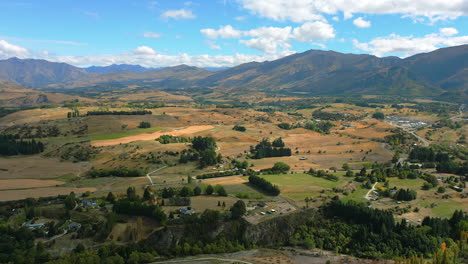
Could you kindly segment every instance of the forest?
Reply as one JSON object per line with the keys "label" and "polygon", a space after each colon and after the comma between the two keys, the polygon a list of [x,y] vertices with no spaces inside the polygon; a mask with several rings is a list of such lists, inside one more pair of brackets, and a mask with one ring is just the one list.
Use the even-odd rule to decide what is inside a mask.
{"label": "forest", "polygon": [[42,142],[36,141],[33,139],[29,140],[25,140],[19,139],[12,135],[0,135],[0,155],[8,156],[19,155],[27,155],[40,153],[44,151],[44,146]]}

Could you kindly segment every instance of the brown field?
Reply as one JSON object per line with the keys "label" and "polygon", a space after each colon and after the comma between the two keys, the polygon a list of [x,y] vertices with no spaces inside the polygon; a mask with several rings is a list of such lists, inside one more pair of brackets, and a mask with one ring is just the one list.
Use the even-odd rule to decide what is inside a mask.
{"label": "brown field", "polygon": [[62,162],[57,159],[51,158],[46,158],[36,155],[34,156],[25,156],[4,158],[0,158],[0,179],[42,179],[53,178],[69,174],[77,175],[84,172],[89,169],[90,164],[85,164],[66,162]]}
{"label": "brown field", "polygon": [[203,183],[206,184],[216,185],[218,184],[223,185],[227,185],[242,184],[249,181],[241,177],[229,176],[230,177],[226,177],[207,179],[203,180]]}
{"label": "brown field", "polygon": [[200,126],[192,126],[180,129],[176,129],[172,131],[148,133],[132,136],[116,139],[106,140],[92,141],[91,144],[93,146],[100,147],[120,144],[124,144],[136,141],[145,140],[153,140],[163,135],[170,135],[174,136],[189,135],[214,128],[214,126],[210,125],[202,125]]}
{"label": "brown field", "polygon": [[84,188],[62,187],[47,187],[45,188],[38,188],[22,190],[10,190],[0,191],[0,201],[17,200],[29,198],[33,198],[48,197],[68,194],[71,192],[77,193],[75,194],[82,193],[88,191],[92,192],[96,190],[96,188]]}
{"label": "brown field", "polygon": [[38,188],[56,186],[64,184],[64,182],[60,181],[52,180],[48,180],[26,179],[9,179],[7,180],[0,180],[0,190],[17,189],[23,189]]}

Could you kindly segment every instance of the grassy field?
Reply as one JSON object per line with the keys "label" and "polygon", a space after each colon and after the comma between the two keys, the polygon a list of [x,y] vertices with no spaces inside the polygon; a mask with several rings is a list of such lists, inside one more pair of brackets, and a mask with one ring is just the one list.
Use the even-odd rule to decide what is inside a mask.
{"label": "grassy field", "polygon": [[415,190],[421,190],[421,188],[423,184],[425,181],[422,179],[406,179],[392,178],[388,178],[389,180],[390,187],[396,186],[398,188],[409,188]]}

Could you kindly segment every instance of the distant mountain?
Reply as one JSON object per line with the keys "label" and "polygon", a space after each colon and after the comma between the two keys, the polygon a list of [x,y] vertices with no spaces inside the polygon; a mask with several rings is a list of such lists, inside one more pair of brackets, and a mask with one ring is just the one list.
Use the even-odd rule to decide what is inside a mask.
{"label": "distant mountain", "polygon": [[[370,55],[345,54],[332,51],[312,50],[288,56],[277,60],[260,63],[254,62],[244,64],[215,73],[197,82],[195,86],[203,87],[235,93],[257,91],[271,93],[297,93],[313,95],[348,95],[371,94],[415,96],[436,96],[451,92],[458,91],[457,94],[465,94],[468,90],[468,45],[444,48],[428,53],[420,54],[404,59],[393,57],[380,58]],[[466,100],[467,96],[457,99]]]}
{"label": "distant mountain", "polygon": [[203,68],[209,71],[214,72],[225,70],[229,68],[230,67],[205,67]]}
{"label": "distant mountain", "polygon": [[89,74],[82,69],[70,65],[65,63],[57,63],[44,60],[11,58],[6,60],[0,60],[0,80],[15,82],[29,88],[34,88],[46,86],[50,84],[59,83],[81,78],[85,77]]}
{"label": "distant mountain", "polygon": [[148,68],[138,65],[121,64],[117,65],[118,64],[113,64],[109,66],[93,66],[85,68],[83,68],[86,72],[93,73],[100,73],[119,72],[123,71],[136,72],[142,72],[155,69],[156,68]]}
{"label": "distant mountain", "polygon": [[90,71],[113,71],[104,73],[88,73],[84,70],[67,64],[49,62],[42,60],[20,60],[16,58],[0,61],[0,80],[12,81],[28,87],[42,87],[46,86],[50,89],[79,89],[89,91],[98,91],[105,90],[109,92],[124,88],[181,91],[194,95],[208,94],[214,92],[225,95],[244,95],[255,92],[310,95],[361,95],[366,94],[379,95],[432,96],[447,100],[468,101],[468,45],[453,47],[443,48],[427,53],[419,54],[403,59],[396,57],[379,57],[362,54],[345,54],[333,51],[313,50],[295,54],[274,61],[258,62],[250,62],[226,69],[200,68],[185,65],[141,71],[146,68],[136,65],[116,65],[105,67],[95,67]]}
{"label": "distant mountain", "polygon": [[184,65],[178,65],[180,66],[169,67],[141,72],[112,72],[100,74],[91,74],[83,78],[66,82],[50,85],[49,88],[63,89],[82,88],[93,87],[97,88],[101,87],[109,88],[107,87],[122,88],[131,85],[136,85],[153,86],[157,88],[183,88],[190,83],[208,76],[212,74],[210,71],[200,68]]}

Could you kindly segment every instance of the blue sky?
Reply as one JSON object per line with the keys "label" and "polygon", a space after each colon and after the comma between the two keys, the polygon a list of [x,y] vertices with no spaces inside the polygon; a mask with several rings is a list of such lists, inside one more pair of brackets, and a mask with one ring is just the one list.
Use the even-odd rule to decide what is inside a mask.
{"label": "blue sky", "polygon": [[468,44],[468,0],[379,0],[295,0],[243,0],[149,1],[133,0],[95,1],[45,0],[27,1],[0,0],[0,60],[15,56],[22,58],[38,58],[69,63],[78,66],[119,64],[124,63],[155,67],[179,65],[183,63],[196,66],[233,66],[244,62],[271,60],[294,53],[314,49],[333,50],[346,53],[365,53],[380,56],[394,55],[404,57],[423,52],[428,52],[441,47]]}

